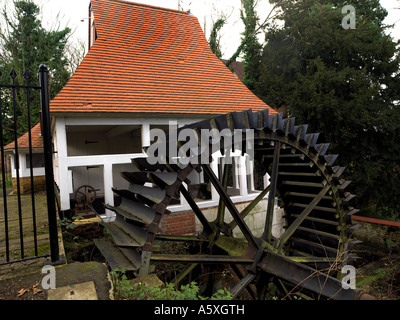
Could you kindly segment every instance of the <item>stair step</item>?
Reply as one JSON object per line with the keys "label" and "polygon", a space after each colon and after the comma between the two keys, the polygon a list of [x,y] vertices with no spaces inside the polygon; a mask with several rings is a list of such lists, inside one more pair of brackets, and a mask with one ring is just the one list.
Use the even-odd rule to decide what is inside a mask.
{"label": "stair step", "polygon": [[125,198],[122,198],[121,204],[117,207],[110,206],[106,205],[107,208],[116,212],[128,219],[136,221],[145,224],[150,224],[154,220],[155,214],[155,210],[150,208],[139,202]]}
{"label": "stair step", "polygon": [[282,185],[291,186],[308,187],[312,187],[321,188],[325,186],[326,182],[327,181],[323,181],[322,183],[309,182],[303,181],[282,181]]}
{"label": "stair step", "polygon": [[[324,224],[333,225],[333,226],[337,226],[340,224],[336,221],[335,221],[323,219],[308,216],[304,219],[307,220]],[[294,214],[291,216],[295,218],[299,217],[299,214]]]}
{"label": "stair step", "polygon": [[105,223],[103,222],[102,224],[111,235],[114,241],[118,246],[129,247],[141,247],[144,245],[146,238],[146,231],[143,229],[127,222],[119,215],[117,215],[117,219],[113,222]]}
{"label": "stair step", "polygon": [[[312,198],[312,199],[316,197],[318,195],[316,194],[311,193],[297,192],[292,192],[290,191],[286,193],[285,196],[299,197],[308,198]],[[321,198],[324,200],[332,200],[332,196],[331,195],[328,195]]]}
{"label": "stair step", "polygon": [[306,240],[299,238],[293,238],[293,247],[301,251],[307,251],[312,252],[314,256],[331,257],[336,257],[337,255],[337,249],[318,243],[311,241]]}
{"label": "stair step", "polygon": [[280,171],[279,170],[278,175],[283,176],[289,176],[306,177],[319,177],[322,175],[318,172],[314,172],[316,173],[310,172],[288,172]]}
{"label": "stair step", "polygon": [[[337,212],[337,210],[336,208],[332,208],[320,206],[316,206],[315,205],[314,210],[319,211],[321,211],[335,213]],[[298,203],[294,203],[290,206],[301,208],[306,208],[309,206],[306,204]]]}
{"label": "stair step", "polygon": [[147,157],[146,157],[142,157],[144,158],[135,158],[130,161],[140,170],[143,171],[154,171],[159,170],[164,171],[168,170],[168,167],[164,164],[157,163],[153,164],[150,164],[149,161],[155,160]]}
{"label": "stair step", "polygon": [[140,172],[122,172],[121,175],[123,178],[131,183],[136,184],[142,185],[147,182],[154,183],[160,187],[171,186],[177,179],[178,174],[175,172],[159,172],[143,171]]}
{"label": "stair step", "polygon": [[307,228],[303,227],[300,226],[299,228],[298,226],[298,230],[310,233],[314,233],[314,234],[326,237],[335,239],[336,240],[340,240],[340,236],[326,232],[314,229]]}
{"label": "stair step", "polygon": [[133,193],[141,196],[151,201],[156,204],[160,203],[165,197],[166,193],[166,191],[158,188],[148,187],[143,186],[135,184],[130,184],[128,190]]}
{"label": "stair step", "polygon": [[[128,271],[136,271],[140,266],[141,262],[141,258],[139,253],[135,249],[127,250],[125,249],[123,254],[120,250],[111,240],[105,239],[93,239],[96,246],[107,261],[111,269],[114,270],[117,268],[122,268]],[[130,257],[128,259],[125,253]]]}

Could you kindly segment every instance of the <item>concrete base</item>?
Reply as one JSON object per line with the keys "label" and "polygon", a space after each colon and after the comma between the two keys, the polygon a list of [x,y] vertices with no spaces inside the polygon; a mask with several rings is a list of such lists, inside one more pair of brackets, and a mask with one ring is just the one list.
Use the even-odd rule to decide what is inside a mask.
{"label": "concrete base", "polygon": [[47,297],[48,300],[98,300],[96,292],[95,285],[93,281],[88,281],[90,282],[86,282],[78,284],[70,285],[56,289],[48,290]]}

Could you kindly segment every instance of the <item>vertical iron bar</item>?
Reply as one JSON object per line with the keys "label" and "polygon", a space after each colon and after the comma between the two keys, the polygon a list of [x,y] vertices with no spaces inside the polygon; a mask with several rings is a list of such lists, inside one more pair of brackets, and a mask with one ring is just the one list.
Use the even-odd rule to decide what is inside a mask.
{"label": "vertical iron bar", "polygon": [[275,200],[276,194],[277,182],[279,162],[281,143],[280,141],[276,141],[275,143],[273,159],[273,165],[271,175],[270,192],[269,192],[267,208],[267,212],[264,231],[262,235],[262,239],[270,243],[272,238],[272,225],[274,209]]}
{"label": "vertical iron bar", "polygon": [[48,80],[48,72],[47,66],[41,65],[39,69],[39,75],[41,90],[41,128],[43,140],[46,182],[46,191],[48,211],[49,230],[51,254],[51,260],[53,263],[59,261],[59,255],[58,234],[56,210],[55,200],[54,179],[52,152],[52,141],[50,127],[49,95]]}
{"label": "vertical iron bar", "polygon": [[6,185],[5,168],[4,143],[3,130],[3,123],[2,106],[2,102],[1,91],[0,94],[0,138],[1,160],[2,179],[3,193],[3,198],[4,212],[5,230],[6,252],[6,261],[8,262],[10,261],[9,248],[9,243],[8,224],[8,220],[7,199]]}
{"label": "vertical iron bar", "polygon": [[32,207],[33,230],[34,240],[35,257],[36,256],[38,255],[37,237],[36,222],[36,220],[35,199],[34,186],[33,163],[32,154],[32,147],[31,124],[30,103],[29,84],[29,80],[30,76],[27,70],[26,71],[24,75],[24,76],[26,80],[26,92],[27,114],[27,118],[28,116],[27,122],[29,130],[28,131],[29,146],[30,168],[30,183],[31,187]]}
{"label": "vertical iron bar", "polygon": [[17,75],[13,68],[10,74],[12,81],[12,97],[13,119],[14,138],[15,150],[15,165],[16,175],[17,189],[18,209],[19,223],[20,241],[21,259],[24,259],[24,246],[23,231],[22,216],[21,193],[20,189],[19,170],[19,161],[18,140],[17,125],[18,121],[16,103],[16,88],[15,79]]}

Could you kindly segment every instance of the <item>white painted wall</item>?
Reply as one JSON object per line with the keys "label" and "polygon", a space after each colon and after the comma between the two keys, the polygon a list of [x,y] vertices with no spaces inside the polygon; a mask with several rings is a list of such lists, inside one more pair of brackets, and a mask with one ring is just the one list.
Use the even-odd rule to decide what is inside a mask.
{"label": "white painted wall", "polygon": [[[138,145],[141,138],[141,145],[150,146],[150,128],[167,126],[172,120],[180,126],[199,121],[201,119],[181,119],[162,117],[157,118],[103,117],[59,117],[55,117],[53,134],[55,151],[54,157],[55,179],[60,189],[61,210],[70,210],[70,201],[76,189],[81,185],[88,184],[99,190],[98,194],[104,195],[106,204],[114,205],[114,197],[111,187],[122,188],[127,188],[127,182],[119,176],[121,171],[131,171],[136,169],[131,163],[131,159],[146,156],[143,152],[121,154],[120,150],[110,153],[109,142],[106,133],[99,130],[100,126],[109,129],[113,126],[122,126],[113,129],[115,134],[124,126],[130,126],[136,129],[135,134],[112,142],[122,144],[128,140],[131,144],[134,140]],[[254,190],[254,182],[251,162],[238,152],[232,155],[235,159],[234,173],[234,186],[240,189],[240,195],[231,197],[234,204],[252,200],[257,196],[258,192]],[[264,215],[266,210],[263,206],[266,202],[262,201],[258,207],[246,219],[253,230],[261,230],[264,226],[260,227],[261,221],[265,221]],[[212,199],[198,202],[199,208],[209,208],[218,206],[219,196],[215,189],[211,186]],[[89,152],[82,152],[82,142],[86,139],[94,139],[103,140],[104,143],[97,145],[98,149],[93,149]],[[191,210],[182,196],[181,203],[169,207],[170,211],[175,212]],[[222,156],[218,152],[213,155],[214,160],[210,165],[218,177],[218,159]],[[279,234],[281,214],[277,214],[275,221],[276,226],[273,232]],[[114,217],[114,213],[106,209],[106,215],[102,218],[107,221]],[[77,133],[83,127],[87,133],[83,133],[80,137]],[[215,209],[205,209],[211,215],[215,214]],[[73,133],[69,136],[65,130],[72,128]],[[269,180],[265,178],[265,184]],[[200,182],[203,177],[199,176]],[[90,127],[94,129],[92,133]]]}
{"label": "white painted wall", "polygon": [[[264,230],[265,226],[267,206],[268,201],[267,197],[262,200],[255,207],[245,218],[244,220],[252,232],[254,236],[259,237],[261,236]],[[275,205],[272,226],[272,235],[278,238],[282,235],[284,231],[284,226],[283,211],[284,210]],[[203,214],[206,216],[209,221],[214,221],[217,217],[217,207],[208,208],[202,209]],[[236,204],[236,207],[240,213],[249,203],[249,201],[245,202]],[[225,222],[228,223],[234,220],[227,209],[225,211]],[[237,226],[233,231],[233,235],[239,238],[243,238],[243,235]],[[195,220],[196,226],[196,231],[199,232],[202,230],[202,226],[200,222],[196,216]]]}
{"label": "white painted wall", "polygon": [[[150,146],[150,127],[168,126],[171,121],[176,121],[176,119],[159,117],[155,119],[127,117],[65,117],[57,116],[54,120],[53,142],[55,150],[54,163],[55,180],[59,187],[60,191],[61,210],[70,210],[70,200],[73,196],[73,192],[81,185],[94,183],[96,189],[101,189],[100,193],[104,194],[105,201],[112,206],[114,201],[111,187],[124,187],[125,181],[119,177],[120,169],[134,170],[130,159],[146,156],[141,150],[141,146]],[[181,119],[178,125],[184,125],[199,121],[194,119]],[[97,140],[102,142],[91,145],[92,149],[87,149],[88,144],[84,144],[84,140]],[[136,145],[132,153],[123,153],[127,148],[127,143]],[[121,135],[118,131],[127,127],[132,127],[133,131],[125,132]],[[101,132],[101,125],[108,132]],[[86,130],[79,135],[79,128]],[[73,134],[67,134],[68,128]],[[71,184],[74,188],[71,193]],[[92,168],[96,166],[100,168]]]}
{"label": "white painted wall", "polygon": [[[18,153],[19,159],[19,177],[29,177],[31,176],[30,172],[30,168],[28,168],[27,160],[27,156],[28,152],[24,150],[20,149]],[[15,154],[10,152],[9,157],[10,155],[11,168],[12,178],[16,178],[17,177],[17,173],[15,167]],[[33,176],[44,176],[45,174],[45,170],[44,166],[39,168],[33,168]],[[38,153],[43,153],[42,151],[40,152],[35,152]]]}

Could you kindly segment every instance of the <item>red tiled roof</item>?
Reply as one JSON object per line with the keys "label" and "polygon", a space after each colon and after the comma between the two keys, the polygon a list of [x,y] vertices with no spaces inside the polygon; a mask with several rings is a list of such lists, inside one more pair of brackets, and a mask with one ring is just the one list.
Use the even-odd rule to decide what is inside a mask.
{"label": "red tiled roof", "polygon": [[[40,123],[37,123],[31,130],[31,134],[32,148],[43,148],[43,140],[41,134],[41,130]],[[25,148],[29,148],[29,132],[28,132],[23,135],[17,140],[18,148],[19,149]],[[12,142],[10,143],[3,148],[6,150],[10,150],[15,148],[15,144],[16,143]]]}
{"label": "red tiled roof", "polygon": [[250,109],[259,110],[270,108],[249,90],[242,83],[211,51],[197,18],[185,12],[161,8],[119,0],[91,0],[97,33],[97,39],[68,83],[50,103],[50,112],[127,112],[193,114],[223,114],[229,112]]}

